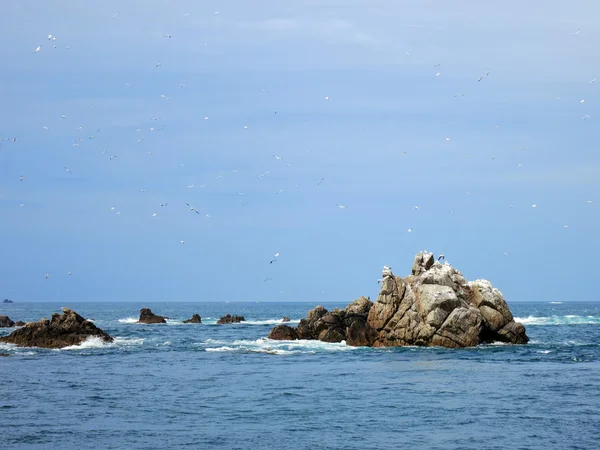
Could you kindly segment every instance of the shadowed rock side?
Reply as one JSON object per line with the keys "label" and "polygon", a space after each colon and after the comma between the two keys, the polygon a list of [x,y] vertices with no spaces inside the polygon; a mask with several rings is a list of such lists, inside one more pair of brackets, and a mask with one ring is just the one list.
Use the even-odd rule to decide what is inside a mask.
{"label": "shadowed rock side", "polygon": [[7,316],[2,315],[1,317],[0,315],[0,328],[9,328],[15,326],[15,322],[14,322]]}
{"label": "shadowed rock side", "polygon": [[461,273],[448,264],[442,264],[434,259],[433,253],[421,252],[415,256],[411,275],[404,278],[392,275],[391,268],[384,268],[381,290],[375,304],[363,297],[342,310],[337,309],[330,313],[320,305],[309,312],[307,318],[302,320],[296,329],[283,325],[276,326],[268,336],[273,339],[317,339],[328,342],[338,342],[345,340],[348,345],[381,347],[414,345],[423,346],[441,346],[454,348],[475,346],[483,342],[498,341],[523,345],[528,342],[524,326],[515,322],[501,292],[485,280],[467,282]]}
{"label": "shadowed rock side", "polygon": [[349,305],[344,310],[336,309],[330,312],[322,306],[318,306],[309,312],[307,318],[301,320],[297,328],[293,328],[288,325],[276,325],[269,334],[269,338],[280,340],[311,339],[316,339],[326,342],[338,342],[345,340],[349,345],[360,346],[369,345],[375,337],[374,332],[366,326],[368,314],[373,304],[367,297],[361,297]]}
{"label": "shadowed rock side", "polygon": [[13,332],[8,336],[0,338],[0,342],[10,343],[26,347],[59,348],[80,344],[90,337],[98,337],[107,342],[112,342],[113,338],[90,322],[68,308],[63,308],[63,314],[53,313],[51,319],[42,318],[39,322],[30,322],[21,328]]}
{"label": "shadowed rock side", "polygon": [[197,324],[202,323],[200,315],[196,314],[194,314],[191,318],[183,321],[183,323],[193,323]]}
{"label": "shadowed rock side", "polygon": [[216,324],[225,324],[238,323],[246,320],[243,316],[233,316],[229,314],[227,314],[219,319]]}
{"label": "shadowed rock side", "polygon": [[138,322],[139,323],[149,324],[166,323],[165,317],[156,315],[148,308],[142,308],[140,311],[140,316]]}

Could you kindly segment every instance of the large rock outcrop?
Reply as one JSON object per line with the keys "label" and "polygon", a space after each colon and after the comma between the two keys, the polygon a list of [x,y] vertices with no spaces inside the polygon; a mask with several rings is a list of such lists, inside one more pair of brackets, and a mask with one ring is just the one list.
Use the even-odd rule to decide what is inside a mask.
{"label": "large rock outcrop", "polygon": [[0,337],[0,342],[10,343],[25,347],[60,348],[80,344],[91,337],[97,337],[106,342],[112,342],[113,338],[109,335],[81,316],[68,308],[63,308],[63,314],[53,313],[51,319],[44,318],[37,322],[30,322],[21,328],[14,331],[8,336],[4,337]]}
{"label": "large rock outcrop", "polygon": [[420,252],[415,257],[411,275],[404,278],[393,275],[391,268],[384,266],[381,282],[381,289],[376,302],[372,303],[363,297],[342,310],[337,309],[330,313],[320,305],[309,312],[307,318],[302,320],[296,330],[290,327],[279,325],[273,329],[269,337],[273,339],[317,339],[328,342],[338,342],[345,340],[348,345],[381,347],[414,345],[421,346],[441,346],[454,348],[475,346],[484,342],[498,341],[517,344],[527,343],[528,339],[523,325],[515,322],[501,292],[485,280],[467,281],[461,273],[448,264],[436,261],[432,253]]}
{"label": "large rock outcrop", "polygon": [[0,328],[8,328],[13,327],[15,326],[15,322],[14,322],[7,316],[3,315],[1,316],[0,317]]}
{"label": "large rock outcrop", "polygon": [[148,308],[142,308],[140,311],[140,316],[138,322],[139,323],[149,324],[166,323],[165,317],[156,315]]}

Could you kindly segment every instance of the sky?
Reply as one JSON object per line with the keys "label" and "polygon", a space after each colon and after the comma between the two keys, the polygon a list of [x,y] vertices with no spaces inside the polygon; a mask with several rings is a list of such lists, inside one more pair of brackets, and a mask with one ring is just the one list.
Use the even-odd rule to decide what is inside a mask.
{"label": "sky", "polygon": [[376,299],[382,265],[390,265],[397,276],[409,275],[414,255],[422,249],[441,254],[470,280],[485,278],[502,291],[507,301],[599,301],[595,282],[600,223],[600,61],[598,57],[600,4],[595,1],[364,1],[353,0],[161,1],[24,1],[7,2],[0,17],[0,256],[0,296],[19,301],[266,301],[349,302],[363,295]]}

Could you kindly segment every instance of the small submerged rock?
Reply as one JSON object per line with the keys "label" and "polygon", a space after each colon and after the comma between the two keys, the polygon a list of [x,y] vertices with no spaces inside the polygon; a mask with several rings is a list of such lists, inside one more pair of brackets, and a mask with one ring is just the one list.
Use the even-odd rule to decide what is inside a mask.
{"label": "small submerged rock", "polygon": [[24,347],[59,348],[75,345],[79,345],[90,337],[97,337],[106,342],[112,342],[113,338],[90,322],[75,312],[68,308],[63,308],[63,314],[53,313],[51,319],[43,318],[38,322],[30,322],[21,328],[14,331],[8,336],[4,337],[0,337],[0,342],[13,344]]}
{"label": "small submerged rock", "polygon": [[151,324],[162,323],[166,323],[165,317],[156,315],[148,308],[142,308],[140,311],[140,317],[137,323]]}
{"label": "small submerged rock", "polygon": [[246,320],[243,316],[233,316],[229,314],[227,314],[219,319],[216,324],[227,324],[238,323]]}
{"label": "small submerged rock", "polygon": [[281,322],[289,322],[292,320],[289,317],[285,316],[281,319]]}
{"label": "small submerged rock", "polygon": [[7,316],[4,315],[0,316],[0,328],[9,328],[15,326],[15,322],[14,322]]}
{"label": "small submerged rock", "polygon": [[189,319],[183,321],[183,323],[195,323],[197,324],[202,323],[200,315],[196,314],[192,314],[194,315]]}
{"label": "small submerged rock", "polygon": [[288,340],[299,339],[316,339],[326,342],[340,342],[345,340],[348,345],[382,347],[414,345],[423,346],[440,346],[454,348],[475,346],[487,342],[497,341],[516,344],[526,344],[528,340],[524,325],[515,322],[503,295],[486,280],[467,282],[463,275],[447,263],[436,261],[432,253],[420,252],[415,256],[412,268],[412,274],[404,278],[394,276],[390,268],[385,265],[382,275],[380,292],[375,304],[363,296],[342,310],[328,311],[321,305],[308,312],[307,318],[301,320],[296,330],[284,324],[276,326],[268,336],[272,339]]}

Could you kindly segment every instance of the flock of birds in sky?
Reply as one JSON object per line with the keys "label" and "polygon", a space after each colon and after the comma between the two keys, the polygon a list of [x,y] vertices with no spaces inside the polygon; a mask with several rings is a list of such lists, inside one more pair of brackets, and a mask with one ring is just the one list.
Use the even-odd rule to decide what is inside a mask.
{"label": "flock of birds in sky", "polygon": [[[176,207],[187,208],[190,214],[203,217],[205,219],[210,219],[211,217],[209,213],[198,209],[196,205],[188,202],[181,202],[181,204],[170,202],[162,202],[151,215],[151,218],[155,218],[168,209]],[[36,55],[41,52],[50,51],[57,48],[60,41],[60,37],[56,37],[52,34],[48,34],[45,43],[41,43],[33,48],[33,54]],[[84,131],[84,126],[80,124],[77,128],[78,135],[74,139],[71,145],[76,148],[84,145],[86,141],[91,141],[95,139],[95,134],[91,134],[85,138],[81,136]],[[163,117],[152,117],[149,118],[154,125],[149,128],[150,135],[160,132],[164,130],[164,126],[160,124]],[[264,262],[269,265],[278,264],[282,256],[280,251],[272,251],[271,258]],[[490,70],[473,77],[473,83],[485,83],[487,78],[491,76]],[[103,149],[100,153],[110,161],[118,160],[118,154],[109,153],[108,151]],[[276,163],[286,166],[290,165],[284,157],[280,155],[274,154],[273,159]],[[441,64],[436,64],[432,71],[433,75],[432,78],[436,79],[442,76]],[[140,137],[136,140],[138,144],[143,145],[148,135],[142,133],[141,128],[135,128]],[[121,212],[117,205],[107,205],[107,211],[119,216]],[[12,144],[18,142],[18,137],[2,137],[0,142]],[[176,40],[177,35],[167,32],[161,35],[164,39],[171,40]],[[21,182],[26,183],[28,178],[23,174],[14,174]],[[164,66],[161,61],[154,62],[154,69],[158,71]],[[263,178],[269,175],[272,171],[266,170],[257,175],[258,178]],[[321,177],[315,181],[315,185],[319,186],[326,181],[326,177]],[[345,210],[348,206],[342,203],[338,203],[334,206],[341,210]],[[71,175],[72,171],[68,163],[63,169],[66,174]],[[160,98],[167,102],[172,98],[165,94],[160,94]],[[62,121],[68,122],[69,118],[64,114],[59,114]],[[186,189],[192,189],[196,188],[196,184],[188,184]],[[331,100],[329,96],[323,96],[322,101],[328,102]],[[47,280],[53,275],[50,271],[44,275]],[[265,276],[263,282],[268,282],[273,279],[269,276]],[[582,120],[589,120],[590,116],[586,114],[582,116]],[[111,17],[116,20],[120,17],[117,12]],[[245,193],[239,190],[237,193],[243,199]],[[596,78],[589,79],[589,84],[596,83]],[[463,97],[464,93],[457,93],[453,97]],[[44,131],[49,131],[48,127],[44,125],[40,125]],[[444,141],[451,142],[451,136],[446,136]],[[178,87],[184,90],[187,86],[182,83]],[[204,116],[203,121],[210,121],[210,116]],[[145,153],[148,157],[152,157],[152,150]],[[202,189],[207,187],[207,184],[202,184],[197,187]],[[588,199],[585,203],[589,205],[595,202]],[[240,201],[240,206],[246,206],[246,201]],[[185,245],[185,240],[180,238],[179,243]],[[414,210],[419,212],[419,206],[415,204]],[[127,88],[131,88],[131,84],[123,83]],[[145,193],[147,189],[141,188],[140,193]],[[537,208],[537,204],[533,203],[530,208]],[[276,194],[282,194],[285,189],[281,189]],[[273,114],[280,114],[280,110],[275,110]],[[408,228],[406,232],[411,233],[413,228]],[[585,104],[585,99],[581,99],[580,104]],[[410,58],[410,52],[405,52],[406,56]],[[218,174],[217,179],[223,178],[221,174]],[[69,271],[66,275],[71,276],[73,272]],[[579,35],[579,30],[574,33],[574,36]],[[243,129],[248,129],[248,125],[243,125]],[[233,173],[238,172],[238,169],[232,169]],[[220,15],[217,10],[213,15]],[[267,93],[267,88],[260,91]],[[185,13],[186,18],[191,14]],[[19,207],[26,207],[23,203]],[[465,194],[470,196],[470,191]],[[564,228],[569,228],[565,223]],[[300,187],[296,185],[294,190]],[[70,46],[64,47],[69,50]],[[86,125],[85,130],[89,129]],[[97,133],[101,132],[98,128]],[[497,158],[493,155],[492,159]],[[93,108],[92,104],[89,108]],[[513,208],[513,204],[509,207]]]}

